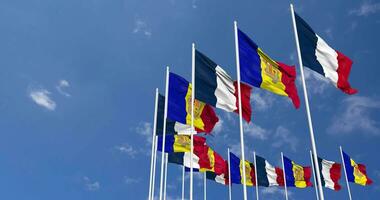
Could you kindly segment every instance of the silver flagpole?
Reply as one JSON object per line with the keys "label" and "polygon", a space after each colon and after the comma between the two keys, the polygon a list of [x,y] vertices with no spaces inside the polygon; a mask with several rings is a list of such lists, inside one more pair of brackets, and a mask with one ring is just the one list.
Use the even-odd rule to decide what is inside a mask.
{"label": "silver flagpole", "polygon": [[238,90],[239,111],[239,121],[240,133],[241,153],[242,158],[243,162],[244,163],[242,168],[243,176],[243,192],[244,200],[247,200],[247,195],[246,178],[245,159],[244,137],[243,130],[242,111],[241,91],[240,82],[240,68],[239,51],[238,36],[237,23],[238,22],[234,21],[234,27],[235,43],[236,63],[237,74]]}
{"label": "silver flagpole", "polygon": [[232,190],[231,186],[232,184],[231,179],[231,175],[230,160],[230,150],[228,147],[228,174],[229,182],[228,180],[229,188],[229,200],[232,200],[232,196],[231,191],[232,193],[231,188]]}
{"label": "silver flagpole", "polygon": [[182,198],[180,199],[184,200],[184,194],[185,190],[184,192],[185,177],[185,165],[183,165],[182,168]]}
{"label": "silver flagpole", "polygon": [[319,164],[317,165],[315,165],[313,159],[312,155],[312,151],[310,149],[310,157],[312,165],[312,171],[314,179],[314,186],[316,194],[317,200],[319,200],[319,196],[318,192],[317,183],[315,172],[314,167],[316,168],[317,166],[319,169]]}
{"label": "silver flagpole", "polygon": [[259,200],[259,193],[258,189],[259,191],[258,180],[257,174],[256,159],[256,153],[255,151],[253,152],[254,156],[254,164],[255,174],[255,178],[256,194],[256,200]]}
{"label": "silver flagpole", "polygon": [[190,166],[190,200],[193,200],[193,136],[195,132],[194,127],[194,110],[195,92],[195,45],[196,44],[192,43],[192,81],[191,79],[192,85],[191,106],[191,128],[193,131],[191,134],[191,150],[190,161],[191,159]]}
{"label": "silver flagpole", "polygon": [[344,160],[342,148],[340,145],[340,151],[342,162],[343,168],[344,170],[346,183],[349,197],[350,200],[352,200],[352,198],[349,184],[348,180],[347,173]]}
{"label": "silver flagpole", "polygon": [[155,136],[154,145],[154,150],[155,148],[154,155],[153,170],[152,185],[152,189],[151,200],[155,199],[154,198],[155,188],[155,184],[156,168],[157,154],[157,150],[158,136]]}
{"label": "silver flagpole", "polygon": [[165,153],[165,171],[164,186],[164,200],[166,200],[166,195],[167,197],[166,193],[167,185],[167,177],[168,161],[168,153]]}
{"label": "silver flagpole", "polygon": [[155,144],[156,126],[157,115],[158,99],[158,88],[156,88],[155,101],[154,118],[153,127],[152,138],[152,142],[151,159],[150,173],[149,186],[149,195],[148,199],[151,199],[152,195],[152,188],[153,170],[153,166],[155,150]]}
{"label": "silver flagpole", "polygon": [[165,152],[165,148],[166,130],[167,110],[168,106],[168,100],[169,74],[169,67],[167,67],[166,72],[166,76],[165,95],[165,99],[164,114],[163,129],[163,133],[162,138],[163,136],[162,143],[161,162],[161,168],[160,187],[160,191],[159,200],[162,200],[163,186],[164,173],[164,169],[165,157],[164,159]]}
{"label": "silver flagpole", "polygon": [[207,198],[207,185],[206,187],[207,182],[206,177],[207,179],[206,174],[206,172],[204,172],[204,200],[208,199]]}
{"label": "silver flagpole", "polygon": [[285,195],[285,199],[288,200],[287,184],[286,180],[286,176],[284,163],[284,159],[283,152],[281,152],[281,158],[282,162],[283,174],[284,183]]}
{"label": "silver flagpole", "polygon": [[[296,43],[298,57],[300,70],[301,74],[301,80],[302,80],[304,96],[305,100],[305,104],[307,115],[309,128],[312,147],[314,162],[318,163],[317,155],[317,151],[315,141],[312,122],[307,92],[305,80],[304,75],[302,59],[299,42],[295,18],[294,9],[292,4],[290,4],[294,32]],[[323,191],[321,183],[320,171],[318,167],[316,170],[317,179],[318,183],[319,195],[321,200],[325,200],[324,199]]]}

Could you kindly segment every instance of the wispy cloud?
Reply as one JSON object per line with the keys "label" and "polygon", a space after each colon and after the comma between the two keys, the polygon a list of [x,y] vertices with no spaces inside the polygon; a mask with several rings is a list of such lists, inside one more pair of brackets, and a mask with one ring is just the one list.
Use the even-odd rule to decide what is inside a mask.
{"label": "wispy cloud", "polygon": [[[304,70],[304,74],[305,78],[307,81],[307,83],[306,83],[308,91],[312,93],[313,94],[323,94],[328,87],[333,87],[329,80],[324,77],[321,75],[305,67]],[[300,78],[296,79],[298,80],[299,85],[302,85],[301,80]],[[299,87],[302,88],[302,87],[303,86]]]}
{"label": "wispy cloud", "polygon": [[71,95],[63,90],[65,90],[65,89],[70,87],[70,85],[68,81],[66,80],[60,80],[57,86],[56,87],[57,91],[62,95],[68,97],[72,96]]}
{"label": "wispy cloud", "polygon": [[374,14],[380,11],[380,3],[376,2],[377,3],[373,3],[370,1],[363,1],[359,7],[355,9],[350,10],[349,13],[349,14],[353,15],[362,16],[367,16],[373,14]]}
{"label": "wispy cloud", "polygon": [[274,143],[273,141],[272,146],[278,148],[284,146],[290,147],[292,151],[294,151],[295,153],[299,141],[298,141],[297,137],[292,134],[291,133],[288,129],[282,126],[277,127],[277,128],[273,137]]}
{"label": "wispy cloud", "polygon": [[89,177],[85,176],[84,178],[83,176],[83,180],[85,185],[85,189],[89,191],[96,191],[100,189],[100,183],[97,181],[92,181]]}
{"label": "wispy cloud", "polygon": [[272,106],[275,101],[275,96],[272,94],[266,91],[260,91],[257,91],[254,93],[252,95],[251,101],[253,105],[253,109],[256,111],[264,111],[268,109]]}
{"label": "wispy cloud", "polygon": [[324,30],[324,32],[327,36],[330,40],[331,39],[333,38],[333,31],[331,27],[327,28]]}
{"label": "wispy cloud", "polygon": [[124,180],[125,183],[128,184],[135,184],[140,183],[142,179],[140,178],[125,177]]}
{"label": "wispy cloud", "polygon": [[[281,195],[281,196],[285,195],[285,192],[283,188],[275,187],[264,187],[260,190],[262,194],[268,196],[277,195]],[[288,190],[288,197],[290,197],[294,194],[292,192]]]}
{"label": "wispy cloud", "polygon": [[360,131],[360,133],[368,133],[374,135],[379,135],[380,131],[379,122],[371,117],[371,113],[376,111],[377,113],[380,108],[380,101],[367,97],[359,96],[350,96],[342,101],[342,105],[343,105],[337,113],[333,118],[332,122],[327,131],[331,134],[345,134],[350,133],[356,130]]}
{"label": "wispy cloud", "polygon": [[136,19],[135,21],[135,25],[133,31],[131,31],[135,34],[139,34],[138,33],[142,34],[147,37],[150,38],[152,35],[152,33],[150,29],[145,21],[141,19]]}
{"label": "wispy cloud", "polygon": [[125,154],[132,158],[135,158],[135,155],[138,153],[137,150],[134,149],[131,145],[127,144],[122,144],[124,145],[115,146],[114,148],[121,153]]}
{"label": "wispy cloud", "polygon": [[151,131],[153,131],[152,124],[148,122],[141,122],[136,128],[135,130],[136,132],[144,137],[145,137],[149,144],[153,143],[152,142],[152,136],[153,132]]}
{"label": "wispy cloud", "polygon": [[48,110],[53,111],[56,109],[56,103],[51,99],[50,94],[51,94],[48,90],[41,88],[39,89],[30,89],[29,92],[29,96],[36,104],[45,108]]}
{"label": "wispy cloud", "polygon": [[213,130],[214,135],[217,135],[222,132],[223,128],[223,123],[225,122],[221,119],[219,119],[219,120],[215,126]]}
{"label": "wispy cloud", "polygon": [[264,140],[266,140],[268,137],[270,133],[269,131],[253,123],[248,123],[250,124],[244,124],[244,131],[247,135],[257,139]]}
{"label": "wispy cloud", "polygon": [[192,0],[192,8],[196,9],[198,7],[197,4],[197,0]]}

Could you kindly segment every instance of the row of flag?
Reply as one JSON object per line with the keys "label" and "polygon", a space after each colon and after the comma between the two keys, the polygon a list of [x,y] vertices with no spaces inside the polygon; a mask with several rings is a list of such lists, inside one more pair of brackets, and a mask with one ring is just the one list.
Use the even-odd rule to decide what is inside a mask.
{"label": "row of flag", "polygon": [[[244,177],[241,172],[244,166],[247,173],[245,178],[247,186],[255,186],[257,181],[257,185],[266,187],[277,186],[284,186],[284,178],[286,178],[286,183],[287,187],[305,188],[313,185],[310,180],[312,175],[312,170],[311,166],[302,166],[285,156],[283,156],[283,167],[276,167],[270,164],[265,158],[255,155],[255,163],[244,161],[230,151],[229,156],[229,160],[226,160],[206,144],[206,138],[199,136],[194,136],[194,152],[192,164],[195,171],[204,172],[208,173],[206,177],[224,185],[228,185],[230,180],[234,184],[243,184]],[[168,153],[168,162],[181,165],[190,168],[191,159],[190,158],[190,136],[186,135],[166,135],[165,153]],[[322,186],[337,191],[341,189],[339,182],[341,175],[342,168],[340,163],[324,159],[318,157],[318,163],[313,166],[321,171]],[[372,181],[367,175],[365,165],[356,163],[349,155],[342,151],[345,168],[348,181],[364,186],[372,183]],[[158,145],[157,150],[161,151],[162,136],[158,136]]]}

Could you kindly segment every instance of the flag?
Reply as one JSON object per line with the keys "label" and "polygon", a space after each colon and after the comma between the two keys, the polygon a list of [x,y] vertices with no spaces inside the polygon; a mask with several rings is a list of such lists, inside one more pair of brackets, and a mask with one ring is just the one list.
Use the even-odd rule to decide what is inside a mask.
{"label": "flag", "polygon": [[[191,158],[191,152],[183,152],[179,153],[169,153],[168,156],[168,162],[171,163],[184,166],[188,168],[190,168]],[[197,155],[193,154],[193,169],[199,169],[200,167],[199,162],[199,158]]]}
{"label": "flag", "polygon": [[310,182],[311,172],[311,167],[304,167],[297,164],[295,162],[284,156],[283,155],[284,165],[284,169],[286,177],[286,182],[287,186],[292,187],[303,188],[312,186],[312,183]]}
{"label": "flag", "polygon": [[318,166],[321,173],[321,177],[322,185],[323,186],[330,189],[335,190],[337,191],[341,189],[341,186],[339,184],[339,180],[341,177],[341,164],[331,161],[326,160],[318,157]]}
{"label": "flag", "polygon": [[[166,135],[165,138],[165,151],[166,153],[179,152],[190,152],[191,150],[191,140],[190,136],[186,135]],[[206,139],[202,137],[198,136],[193,136],[194,141],[193,142],[194,146],[194,150],[200,146],[204,146],[205,144]],[[162,151],[163,136],[159,136],[157,145],[158,143],[157,149],[158,151]]]}
{"label": "flag", "polygon": [[299,38],[299,45],[301,50],[302,58],[303,65],[309,68],[327,78],[331,82],[338,88],[344,92],[348,94],[353,94],[357,93],[357,90],[351,87],[348,81],[349,76],[351,70],[352,62],[349,57],[346,56],[340,52],[332,48],[318,35],[312,29],[301,17],[294,13],[296,22],[298,38]]}
{"label": "flag", "polygon": [[367,176],[366,170],[366,166],[362,164],[358,164],[348,155],[346,153],[342,151],[343,152],[344,164],[346,169],[346,173],[348,181],[351,182],[364,186],[372,184],[372,180]]}
{"label": "flag", "polygon": [[[190,83],[180,76],[170,72],[169,77],[169,83],[168,106],[168,118],[175,121],[185,124],[191,125],[191,99],[192,87]],[[194,104],[194,127],[203,131],[207,133],[211,132],[215,125],[219,120],[211,106],[200,101],[195,99]]]}
{"label": "flag", "polygon": [[[195,53],[195,98],[208,104],[213,106],[224,110],[228,112],[238,112],[238,95],[236,91],[238,90],[237,85],[226,71],[209,58],[200,52],[196,50]],[[241,91],[241,96],[247,97],[249,98],[242,98],[243,118],[249,123],[251,119],[251,114],[250,97],[251,89],[249,86],[245,86]]]}
{"label": "flag", "polygon": [[244,184],[244,181],[242,176],[243,174],[243,170],[242,166],[244,165],[245,166],[246,176],[246,185],[248,186],[252,186],[256,185],[255,178],[255,172],[254,165],[251,163],[247,161],[246,161],[243,163],[237,156],[230,152],[230,174],[229,178],[231,181],[231,183],[240,184]]}
{"label": "flag", "polygon": [[216,182],[221,184],[226,185],[228,186],[228,182],[229,184],[227,177],[226,179],[225,174],[217,175],[217,174],[213,172],[207,171],[206,174],[206,178],[210,180],[212,180]]}
{"label": "flag", "polygon": [[246,34],[239,30],[238,31],[239,55],[241,80],[246,83],[252,86],[265,89],[278,95],[287,96],[291,99],[295,107],[299,109],[300,101],[295,83],[296,77],[296,71],[294,66],[289,66],[279,62],[274,61],[261,50]]}
{"label": "flag", "polygon": [[208,156],[204,158],[205,162],[204,166],[207,166],[199,169],[202,172],[209,171],[213,172],[218,175],[225,174],[227,174],[227,166],[226,162],[223,158],[223,157],[219,155],[219,154],[209,147],[207,147],[207,154],[202,154]]}
{"label": "flag", "polygon": [[256,155],[256,163],[257,177],[258,185],[267,187],[274,186],[284,186],[283,171],[281,168],[277,167],[273,167],[268,161],[261,157]]}

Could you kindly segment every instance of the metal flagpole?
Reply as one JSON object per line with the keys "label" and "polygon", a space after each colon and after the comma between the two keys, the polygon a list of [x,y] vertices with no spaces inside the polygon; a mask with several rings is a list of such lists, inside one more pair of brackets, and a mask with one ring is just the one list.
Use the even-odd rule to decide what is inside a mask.
{"label": "metal flagpole", "polygon": [[207,198],[207,189],[206,182],[207,184],[206,176],[206,172],[204,172],[204,200],[208,199]]}
{"label": "metal flagpole", "polygon": [[229,192],[229,200],[232,200],[232,196],[231,191],[232,193],[231,188],[232,190],[231,186],[232,184],[231,179],[231,175],[230,160],[230,150],[228,147],[228,176]]}
{"label": "metal flagpole", "polygon": [[194,111],[195,93],[195,45],[196,44],[192,43],[192,81],[191,79],[192,85],[191,106],[191,128],[193,131],[191,134],[191,150],[190,161],[191,159],[190,166],[190,200],[193,200],[193,136],[195,132],[194,127]]}
{"label": "metal flagpole", "polygon": [[155,136],[154,145],[154,150],[155,148],[154,155],[153,170],[152,185],[152,189],[151,200],[155,199],[154,198],[155,184],[156,168],[157,154],[157,150],[158,136]]}
{"label": "metal flagpole", "polygon": [[166,195],[167,181],[167,175],[168,161],[168,153],[165,153],[165,171],[164,186],[164,195],[163,199],[166,200]]}
{"label": "metal flagpole", "polygon": [[238,36],[237,23],[238,22],[234,21],[234,27],[235,43],[236,63],[237,74],[238,90],[239,111],[239,119],[240,133],[241,153],[242,158],[243,162],[244,163],[242,168],[243,176],[243,192],[244,200],[247,200],[247,196],[246,177],[245,161],[244,142],[243,128],[242,113],[242,106],[241,95],[240,76],[240,68],[239,51]]}
{"label": "metal flagpole", "polygon": [[257,171],[256,162],[256,153],[255,151],[253,152],[254,156],[254,163],[255,175],[255,179],[256,193],[256,200],[259,200],[258,183]]}
{"label": "metal flagpole", "polygon": [[165,95],[165,99],[164,114],[163,129],[163,133],[162,138],[163,136],[162,143],[161,162],[161,168],[160,187],[160,191],[159,200],[162,200],[163,185],[164,173],[164,165],[165,159],[164,161],[165,149],[166,130],[167,111],[168,105],[168,100],[169,74],[169,66],[167,66],[166,72],[166,76]]}
{"label": "metal flagpole", "polygon": [[281,158],[282,162],[283,174],[284,183],[285,195],[285,199],[288,200],[287,184],[286,179],[285,168],[284,163],[284,159],[283,152],[281,152]]}
{"label": "metal flagpole", "polygon": [[158,88],[156,88],[155,101],[154,118],[153,127],[152,138],[152,142],[151,159],[150,173],[149,186],[149,195],[148,199],[151,199],[152,193],[152,188],[153,170],[154,155],[155,151],[155,144],[156,126],[157,115],[158,99]]}
{"label": "metal flagpole", "polygon": [[185,178],[185,165],[183,165],[182,168],[182,200],[184,200],[184,194],[185,190],[184,192]]}
{"label": "metal flagpole", "polygon": [[319,196],[318,191],[316,178],[314,166],[315,168],[320,166],[318,164],[318,166],[314,164],[313,158],[312,156],[312,152],[310,149],[310,157],[312,165],[312,171],[314,179],[314,185],[316,194],[317,200],[319,200]]}
{"label": "metal flagpole", "polygon": [[342,162],[343,168],[344,170],[346,183],[349,196],[349,199],[352,200],[352,198],[349,184],[348,180],[347,173],[344,160],[342,148],[340,145],[340,151]]}
{"label": "metal flagpole", "polygon": [[[312,147],[313,154],[313,158],[315,163],[318,163],[317,155],[317,151],[315,141],[312,122],[307,92],[305,80],[304,75],[302,59],[299,42],[296,24],[294,11],[293,4],[290,4],[294,32],[296,43],[298,57],[300,70],[301,74],[301,80],[302,80],[305,103],[307,115],[309,128]],[[321,182],[320,171],[318,167],[315,171],[316,171],[317,179],[318,183],[319,195],[321,200],[324,200],[324,198],[322,186]]]}

